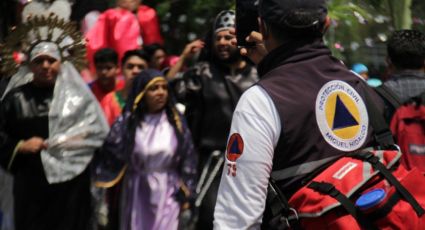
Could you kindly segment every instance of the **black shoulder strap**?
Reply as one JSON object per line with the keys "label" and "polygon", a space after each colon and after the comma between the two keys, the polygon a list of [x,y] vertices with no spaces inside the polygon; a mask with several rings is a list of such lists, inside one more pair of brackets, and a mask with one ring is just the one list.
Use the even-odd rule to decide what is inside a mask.
{"label": "black shoulder strap", "polygon": [[393,108],[397,108],[401,106],[402,104],[402,103],[398,96],[388,87],[384,85],[382,85],[380,86],[375,88],[375,91],[382,97],[390,103]]}
{"label": "black shoulder strap", "polygon": [[274,228],[279,229],[284,228],[289,228],[295,230],[301,229],[299,224],[298,219],[291,221],[290,222],[288,218],[291,212],[291,208],[290,207],[287,199],[285,195],[281,192],[273,178],[269,178],[269,184],[267,196],[267,200],[266,201],[268,206],[271,213],[271,218],[269,222],[269,228]]}
{"label": "black shoulder strap", "polygon": [[370,122],[372,127],[373,126],[375,139],[379,145],[382,149],[390,149],[393,147],[395,143],[390,129],[382,114],[381,114],[377,108],[376,104],[372,101],[372,99],[369,94],[369,92],[365,91],[365,102]]}
{"label": "black shoulder strap", "polygon": [[349,155],[351,157],[365,161],[369,162],[375,170],[379,171],[379,172],[389,183],[395,187],[397,191],[412,207],[415,211],[416,213],[419,217],[425,214],[425,210],[423,209],[419,203],[411,194],[398,180],[386,167],[385,165],[380,162],[379,158],[370,152],[357,152]]}

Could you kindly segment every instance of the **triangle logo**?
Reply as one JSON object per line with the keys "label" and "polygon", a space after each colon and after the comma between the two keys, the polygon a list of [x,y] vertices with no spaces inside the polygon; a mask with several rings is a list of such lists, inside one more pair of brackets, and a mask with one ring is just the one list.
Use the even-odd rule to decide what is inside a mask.
{"label": "triangle logo", "polygon": [[355,119],[341,99],[340,99],[339,95],[337,95],[336,102],[334,118],[332,129],[332,130],[336,130],[345,128],[359,125],[359,124]]}
{"label": "triangle logo", "polygon": [[244,146],[243,140],[241,136],[237,133],[233,133],[229,139],[227,147],[227,159],[234,162],[242,155]]}
{"label": "triangle logo", "polygon": [[230,149],[230,153],[233,154],[241,154],[239,148],[238,139],[235,139],[232,144]]}

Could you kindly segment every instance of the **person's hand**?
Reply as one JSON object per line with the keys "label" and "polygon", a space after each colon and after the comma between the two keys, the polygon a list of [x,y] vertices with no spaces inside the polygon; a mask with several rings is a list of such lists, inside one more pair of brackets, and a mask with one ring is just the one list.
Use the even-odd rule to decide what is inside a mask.
{"label": "person's hand", "polygon": [[198,39],[193,41],[186,45],[177,62],[172,66],[171,67],[166,75],[167,80],[171,80],[176,77],[179,72],[183,69],[185,61],[188,59],[193,57],[193,55],[200,51],[204,46],[205,45],[203,41]]}
{"label": "person's hand", "polygon": [[20,153],[27,154],[34,154],[39,152],[43,149],[46,149],[47,147],[47,143],[46,145],[45,140],[39,137],[33,137],[31,138],[26,140],[22,143],[20,145],[18,149],[19,154]]}
{"label": "person's hand", "polygon": [[[263,58],[267,55],[268,52],[265,46],[264,46],[262,34],[258,32],[254,31],[251,32],[251,33],[246,39],[247,42],[254,42],[255,46],[252,47],[242,48],[240,50],[241,55],[246,56],[252,61],[256,64],[259,64]],[[230,32],[231,34],[236,35],[235,29],[231,27]],[[236,36],[232,40],[232,44],[237,45],[237,41]]]}
{"label": "person's hand", "polygon": [[185,59],[192,57],[195,53],[199,52],[204,46],[205,44],[202,40],[198,39],[199,40],[195,40],[190,43],[186,45],[181,55],[182,58]]}
{"label": "person's hand", "polygon": [[259,64],[263,58],[267,55],[268,52],[263,42],[263,37],[261,33],[254,31],[251,32],[251,33],[246,39],[247,42],[254,42],[256,45],[252,47],[242,48],[241,47],[240,53],[241,51],[241,55],[246,56],[252,61],[256,64]]}

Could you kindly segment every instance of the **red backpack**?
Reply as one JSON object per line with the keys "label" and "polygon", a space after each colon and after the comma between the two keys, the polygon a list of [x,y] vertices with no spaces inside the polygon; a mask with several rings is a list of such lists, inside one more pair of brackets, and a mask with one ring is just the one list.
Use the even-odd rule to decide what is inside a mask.
{"label": "red backpack", "polygon": [[415,167],[410,170],[399,162],[405,154],[393,148],[394,140],[387,124],[366,93],[366,104],[371,125],[374,129],[374,135],[380,150],[370,148],[348,153],[344,156],[320,168],[306,179],[308,183],[297,191],[287,200],[276,185],[276,179],[270,176],[267,205],[271,213],[268,229],[352,229],[356,230],[365,229],[369,230],[386,229],[411,229],[416,230],[425,229],[425,179],[424,173]]}
{"label": "red backpack", "polygon": [[425,182],[425,176],[415,168],[409,171],[401,166],[396,166],[402,154],[397,151],[372,151],[349,155],[340,159],[318,175],[307,185],[295,193],[289,201],[289,205],[297,210],[297,216],[291,215],[289,219],[299,218],[301,229],[350,229],[354,230],[367,229],[405,229],[414,230],[425,229],[425,210],[421,207],[425,207],[425,186],[416,186]]}
{"label": "red backpack", "polygon": [[377,92],[395,108],[395,111],[391,119],[390,127],[396,141],[403,153],[401,161],[404,166],[408,169],[416,167],[423,172],[425,172],[425,92],[417,97],[411,98],[408,102],[401,103],[397,96],[387,87],[383,86],[377,88]]}

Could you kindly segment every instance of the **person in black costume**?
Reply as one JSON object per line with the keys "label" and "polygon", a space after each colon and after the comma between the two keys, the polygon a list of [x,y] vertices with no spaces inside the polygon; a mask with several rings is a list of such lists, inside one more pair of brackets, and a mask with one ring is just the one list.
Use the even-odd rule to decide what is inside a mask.
{"label": "person in black costume", "polygon": [[[15,230],[58,230],[91,229],[92,209],[90,187],[90,176],[88,167],[96,147],[100,146],[108,130],[108,126],[94,97],[84,83],[71,62],[64,55],[62,47],[53,41],[38,40],[30,50],[24,51],[28,57],[28,63],[21,65],[17,73],[12,76],[7,89],[1,100],[0,107],[0,166],[13,173],[14,181],[13,190],[15,209]],[[42,22],[47,22],[51,25],[56,25],[57,19],[50,17]]]}
{"label": "person in black costume", "polygon": [[[185,73],[183,77],[184,84],[176,84],[183,87],[177,89],[177,95],[187,107],[185,115],[186,115],[194,138],[194,142],[200,154],[199,161],[200,173],[214,150],[224,151],[234,109],[242,93],[257,81],[258,77],[256,69],[253,65],[243,59],[239,52],[238,48],[229,41],[235,36],[229,33],[229,29],[234,27],[235,12],[226,10],[219,13],[216,18],[214,24],[211,44],[205,44],[212,50],[203,50],[203,60]],[[205,196],[200,209],[198,227],[204,229],[212,229],[213,212],[219,181],[219,177],[217,176]]]}

